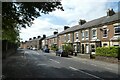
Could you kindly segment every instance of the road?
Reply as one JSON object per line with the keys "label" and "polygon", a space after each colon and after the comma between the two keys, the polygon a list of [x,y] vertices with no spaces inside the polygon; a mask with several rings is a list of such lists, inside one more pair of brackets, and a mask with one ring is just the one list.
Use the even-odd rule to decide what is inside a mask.
{"label": "road", "polygon": [[29,78],[30,79],[37,78],[41,79],[42,78],[65,78],[65,80],[70,79],[91,79],[91,80],[95,79],[99,80],[112,79],[117,79],[118,77],[118,64],[114,64],[103,62],[91,60],[75,58],[76,57],[62,57],[56,56],[52,53],[45,53],[41,51],[34,51],[25,49],[21,50],[20,49],[17,51],[19,52],[14,55],[9,57],[8,59],[4,60],[3,61],[3,68],[2,70],[3,78],[21,78],[20,80]]}

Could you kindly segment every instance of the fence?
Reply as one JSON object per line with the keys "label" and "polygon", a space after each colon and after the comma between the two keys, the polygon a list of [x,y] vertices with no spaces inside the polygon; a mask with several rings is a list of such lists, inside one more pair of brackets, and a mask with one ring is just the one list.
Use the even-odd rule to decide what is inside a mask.
{"label": "fence", "polygon": [[7,40],[2,40],[2,59],[4,59],[11,55],[15,53],[17,49],[17,44],[12,42],[10,42]]}

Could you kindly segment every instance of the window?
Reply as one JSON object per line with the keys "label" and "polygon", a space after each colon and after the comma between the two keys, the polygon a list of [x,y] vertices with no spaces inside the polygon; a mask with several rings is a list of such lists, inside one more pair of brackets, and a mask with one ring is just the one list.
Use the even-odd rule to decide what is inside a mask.
{"label": "window", "polygon": [[107,37],[107,28],[104,28],[103,31],[103,37]]}
{"label": "window", "polygon": [[96,29],[93,29],[92,32],[92,38],[96,37]]}
{"label": "window", "polygon": [[104,43],[103,45],[104,47],[107,46],[107,43]]}
{"label": "window", "polygon": [[76,39],[78,39],[78,32],[76,32]]}
{"label": "window", "polygon": [[120,34],[120,25],[116,26],[115,27],[115,32],[114,33],[116,34]]}
{"label": "window", "polygon": [[68,34],[68,40],[70,40],[70,34]]}
{"label": "window", "polygon": [[64,42],[66,42],[66,33],[64,36]]}
{"label": "window", "polygon": [[86,39],[88,39],[88,31],[85,32],[86,36]]}
{"label": "window", "polygon": [[82,31],[82,40],[84,40],[84,31]]}

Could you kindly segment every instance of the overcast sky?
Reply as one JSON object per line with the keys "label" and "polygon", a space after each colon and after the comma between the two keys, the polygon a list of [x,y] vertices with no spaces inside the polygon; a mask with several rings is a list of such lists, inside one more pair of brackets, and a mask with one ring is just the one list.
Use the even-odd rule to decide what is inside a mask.
{"label": "overcast sky", "polygon": [[[115,0],[115,2],[109,2],[109,0],[104,0],[100,1],[96,0],[62,0],[61,2],[63,6],[64,10],[64,11],[57,10],[46,15],[44,14],[38,18],[34,20],[34,24],[30,27],[25,28],[27,29],[22,28],[20,32],[20,36],[22,39],[21,41],[29,40],[29,38],[37,37],[38,36],[42,36],[44,34],[47,36],[53,35],[54,29],[57,29],[58,29],[58,32],[60,32],[64,30],[64,26],[69,26],[71,27],[78,24],[78,21],[81,19],[86,19],[84,20],[88,21],[104,16],[106,16],[106,12],[108,8],[114,8],[112,9],[116,12],[118,12],[118,0]],[[53,29],[49,29],[52,28],[53,28]]]}

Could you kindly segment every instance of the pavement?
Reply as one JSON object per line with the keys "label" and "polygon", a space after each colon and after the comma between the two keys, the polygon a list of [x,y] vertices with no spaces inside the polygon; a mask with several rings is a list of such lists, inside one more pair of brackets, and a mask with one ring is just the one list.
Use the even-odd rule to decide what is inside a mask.
{"label": "pavement", "polygon": [[39,79],[52,79],[52,80],[57,78],[63,80],[63,79],[68,80],[66,79],[71,80],[85,79],[92,80],[99,80],[112,79],[119,80],[118,68],[118,64],[106,63],[106,62],[91,60],[86,59],[82,58],[72,57],[65,57],[55,56],[55,54],[53,53],[45,53],[41,51],[25,50],[18,50],[18,53],[17,53],[12,56],[11,56],[5,60],[3,60],[2,70],[3,79],[1,80],[22,80],[26,79],[30,80]]}

